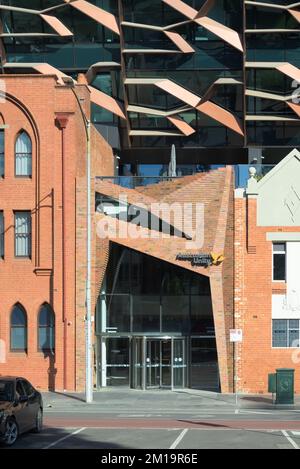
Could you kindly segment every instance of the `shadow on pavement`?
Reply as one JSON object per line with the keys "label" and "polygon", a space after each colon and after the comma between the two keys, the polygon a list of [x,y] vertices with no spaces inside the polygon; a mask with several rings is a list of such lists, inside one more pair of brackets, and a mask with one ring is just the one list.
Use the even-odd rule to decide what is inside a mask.
{"label": "shadow on pavement", "polygon": [[242,401],[246,401],[255,402],[264,403],[273,404],[273,402],[272,398],[265,397],[253,396],[243,396],[238,398]]}
{"label": "shadow on pavement", "polygon": [[85,403],[85,399],[79,395],[70,394],[62,392],[56,391],[49,391],[48,393],[48,397],[51,398],[53,394],[53,398],[54,397],[58,395],[64,397],[65,397],[79,401]]}
{"label": "shadow on pavement", "polygon": [[234,405],[234,395],[227,396],[220,394],[222,393],[217,393],[214,391],[199,391],[195,390],[194,392],[190,390],[186,391],[185,390],[182,390],[178,391],[170,391],[175,394],[182,395],[198,397],[200,401],[201,400],[204,401],[204,400],[217,402],[221,402],[225,404],[232,405]]}
{"label": "shadow on pavement", "polygon": [[[178,420],[178,422],[188,423],[189,424],[200,425],[204,427],[203,429],[205,429],[205,427],[220,428],[224,428],[224,429],[228,428],[232,428],[228,426],[227,425],[211,423],[210,421],[200,421],[188,420],[184,420],[180,419],[182,420]],[[192,428],[191,429],[192,431]]]}

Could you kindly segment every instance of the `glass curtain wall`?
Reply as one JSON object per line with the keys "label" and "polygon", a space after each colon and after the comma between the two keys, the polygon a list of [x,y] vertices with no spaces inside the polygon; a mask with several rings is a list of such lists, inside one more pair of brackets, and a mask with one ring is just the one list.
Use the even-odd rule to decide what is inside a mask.
{"label": "glass curtain wall", "polygon": [[[148,360],[151,370],[151,382],[160,387],[167,386],[166,382],[172,378],[174,385],[182,381],[182,367],[186,370],[185,385],[197,388],[218,388],[218,371],[216,345],[209,279],[205,277],[147,255],[125,248],[116,244],[111,244],[110,257],[105,277],[98,300],[96,315],[96,333],[99,337],[99,353],[102,364],[106,363],[107,369],[105,377],[106,385],[132,385],[132,376],[134,371],[141,371],[143,357]],[[141,383],[142,376],[135,374],[135,380]],[[176,342],[180,337],[185,339],[182,343]],[[138,337],[146,341],[137,341]],[[156,374],[160,372],[161,378]]]}
{"label": "glass curtain wall", "polygon": [[[106,313],[106,329],[115,331],[119,333],[176,333],[182,335],[212,333],[214,329],[209,279],[205,277],[146,255],[114,244],[111,249],[109,265],[107,269],[105,290],[100,294],[98,302],[98,314],[101,307],[101,301],[105,301]],[[97,331],[101,333],[101,323],[97,322]],[[100,322],[100,313],[96,316]]]}

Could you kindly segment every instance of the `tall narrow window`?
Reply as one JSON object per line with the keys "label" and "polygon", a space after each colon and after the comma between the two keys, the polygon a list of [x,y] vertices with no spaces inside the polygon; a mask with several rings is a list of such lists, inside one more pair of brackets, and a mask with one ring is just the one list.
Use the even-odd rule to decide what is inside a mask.
{"label": "tall narrow window", "polygon": [[4,220],[3,211],[0,211],[0,258],[4,258]]}
{"label": "tall narrow window", "polygon": [[30,177],[32,174],[32,145],[31,140],[28,134],[24,131],[18,135],[16,142],[15,151],[15,176],[21,176]]}
{"label": "tall narrow window", "polygon": [[14,306],[11,315],[11,321],[10,326],[11,332],[10,336],[11,338],[10,347],[12,351],[16,351],[25,352],[27,351],[27,316],[25,311],[23,307],[19,304]]}
{"label": "tall narrow window", "polygon": [[31,212],[26,211],[15,212],[15,257],[31,257]]}
{"label": "tall narrow window", "polygon": [[276,281],[286,281],[286,244],[284,243],[273,243],[273,280]]}
{"label": "tall narrow window", "polygon": [[55,347],[55,317],[52,309],[48,304],[44,304],[41,308],[39,312],[38,319],[38,349],[41,351],[54,351]]}
{"label": "tall narrow window", "polygon": [[0,177],[4,177],[4,131],[2,130],[0,130]]}

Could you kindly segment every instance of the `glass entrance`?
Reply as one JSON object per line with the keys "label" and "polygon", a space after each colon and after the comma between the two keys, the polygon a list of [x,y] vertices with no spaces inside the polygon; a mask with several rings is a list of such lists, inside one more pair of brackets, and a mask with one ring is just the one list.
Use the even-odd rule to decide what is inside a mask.
{"label": "glass entrance", "polygon": [[161,389],[162,387],[171,388],[172,386],[172,340],[170,339],[165,339],[167,340],[162,339],[160,342],[161,346],[161,381],[160,385]]}
{"label": "glass entrance", "polygon": [[151,339],[146,341],[146,388],[159,388],[161,380],[161,359],[160,340]]}
{"label": "glass entrance", "polygon": [[98,353],[97,384],[102,387],[111,386],[121,386],[119,385],[129,386],[130,380],[130,349],[129,344],[131,340],[127,337],[102,337],[98,342]]}
{"label": "glass entrance", "polygon": [[132,355],[131,353],[132,358],[131,365],[131,387],[135,389],[142,389],[144,380],[144,338],[137,337],[133,337],[131,345]]}
{"label": "glass entrance", "polygon": [[98,338],[97,373],[97,387],[126,385],[134,389],[157,389],[161,388],[172,389],[180,389],[187,386],[196,389],[204,389],[219,392],[220,386],[216,346],[214,337],[158,337],[150,336],[102,337]]}
{"label": "glass entrance", "polygon": [[186,381],[186,370],[187,368],[185,356],[185,340],[181,338],[162,338],[132,337],[131,355],[132,359],[131,366],[131,387],[135,388],[150,389],[166,388],[170,389],[175,388],[184,388]]}
{"label": "glass entrance", "polygon": [[145,387],[149,389],[152,388],[164,388],[162,387],[171,388],[172,386],[172,339],[146,339],[146,382]]}
{"label": "glass entrance", "polygon": [[184,387],[185,382],[186,378],[186,371],[187,367],[185,357],[185,341],[182,339],[173,338],[173,370],[172,368],[173,373],[173,388],[180,388]]}

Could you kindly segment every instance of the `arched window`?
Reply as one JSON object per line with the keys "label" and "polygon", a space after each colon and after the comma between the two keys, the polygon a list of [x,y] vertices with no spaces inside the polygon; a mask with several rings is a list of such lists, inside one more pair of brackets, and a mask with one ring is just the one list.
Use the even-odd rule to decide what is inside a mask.
{"label": "arched window", "polygon": [[38,317],[38,349],[41,351],[54,351],[55,347],[55,318],[54,313],[52,309],[47,303],[41,306]]}
{"label": "arched window", "polygon": [[18,136],[16,141],[15,150],[15,176],[21,176],[30,177],[32,174],[32,143],[30,138],[28,134],[23,130]]}
{"label": "arched window", "polygon": [[10,347],[12,351],[18,351],[27,352],[27,317],[26,312],[20,304],[16,304],[13,309],[11,313],[10,334],[11,338]]}

